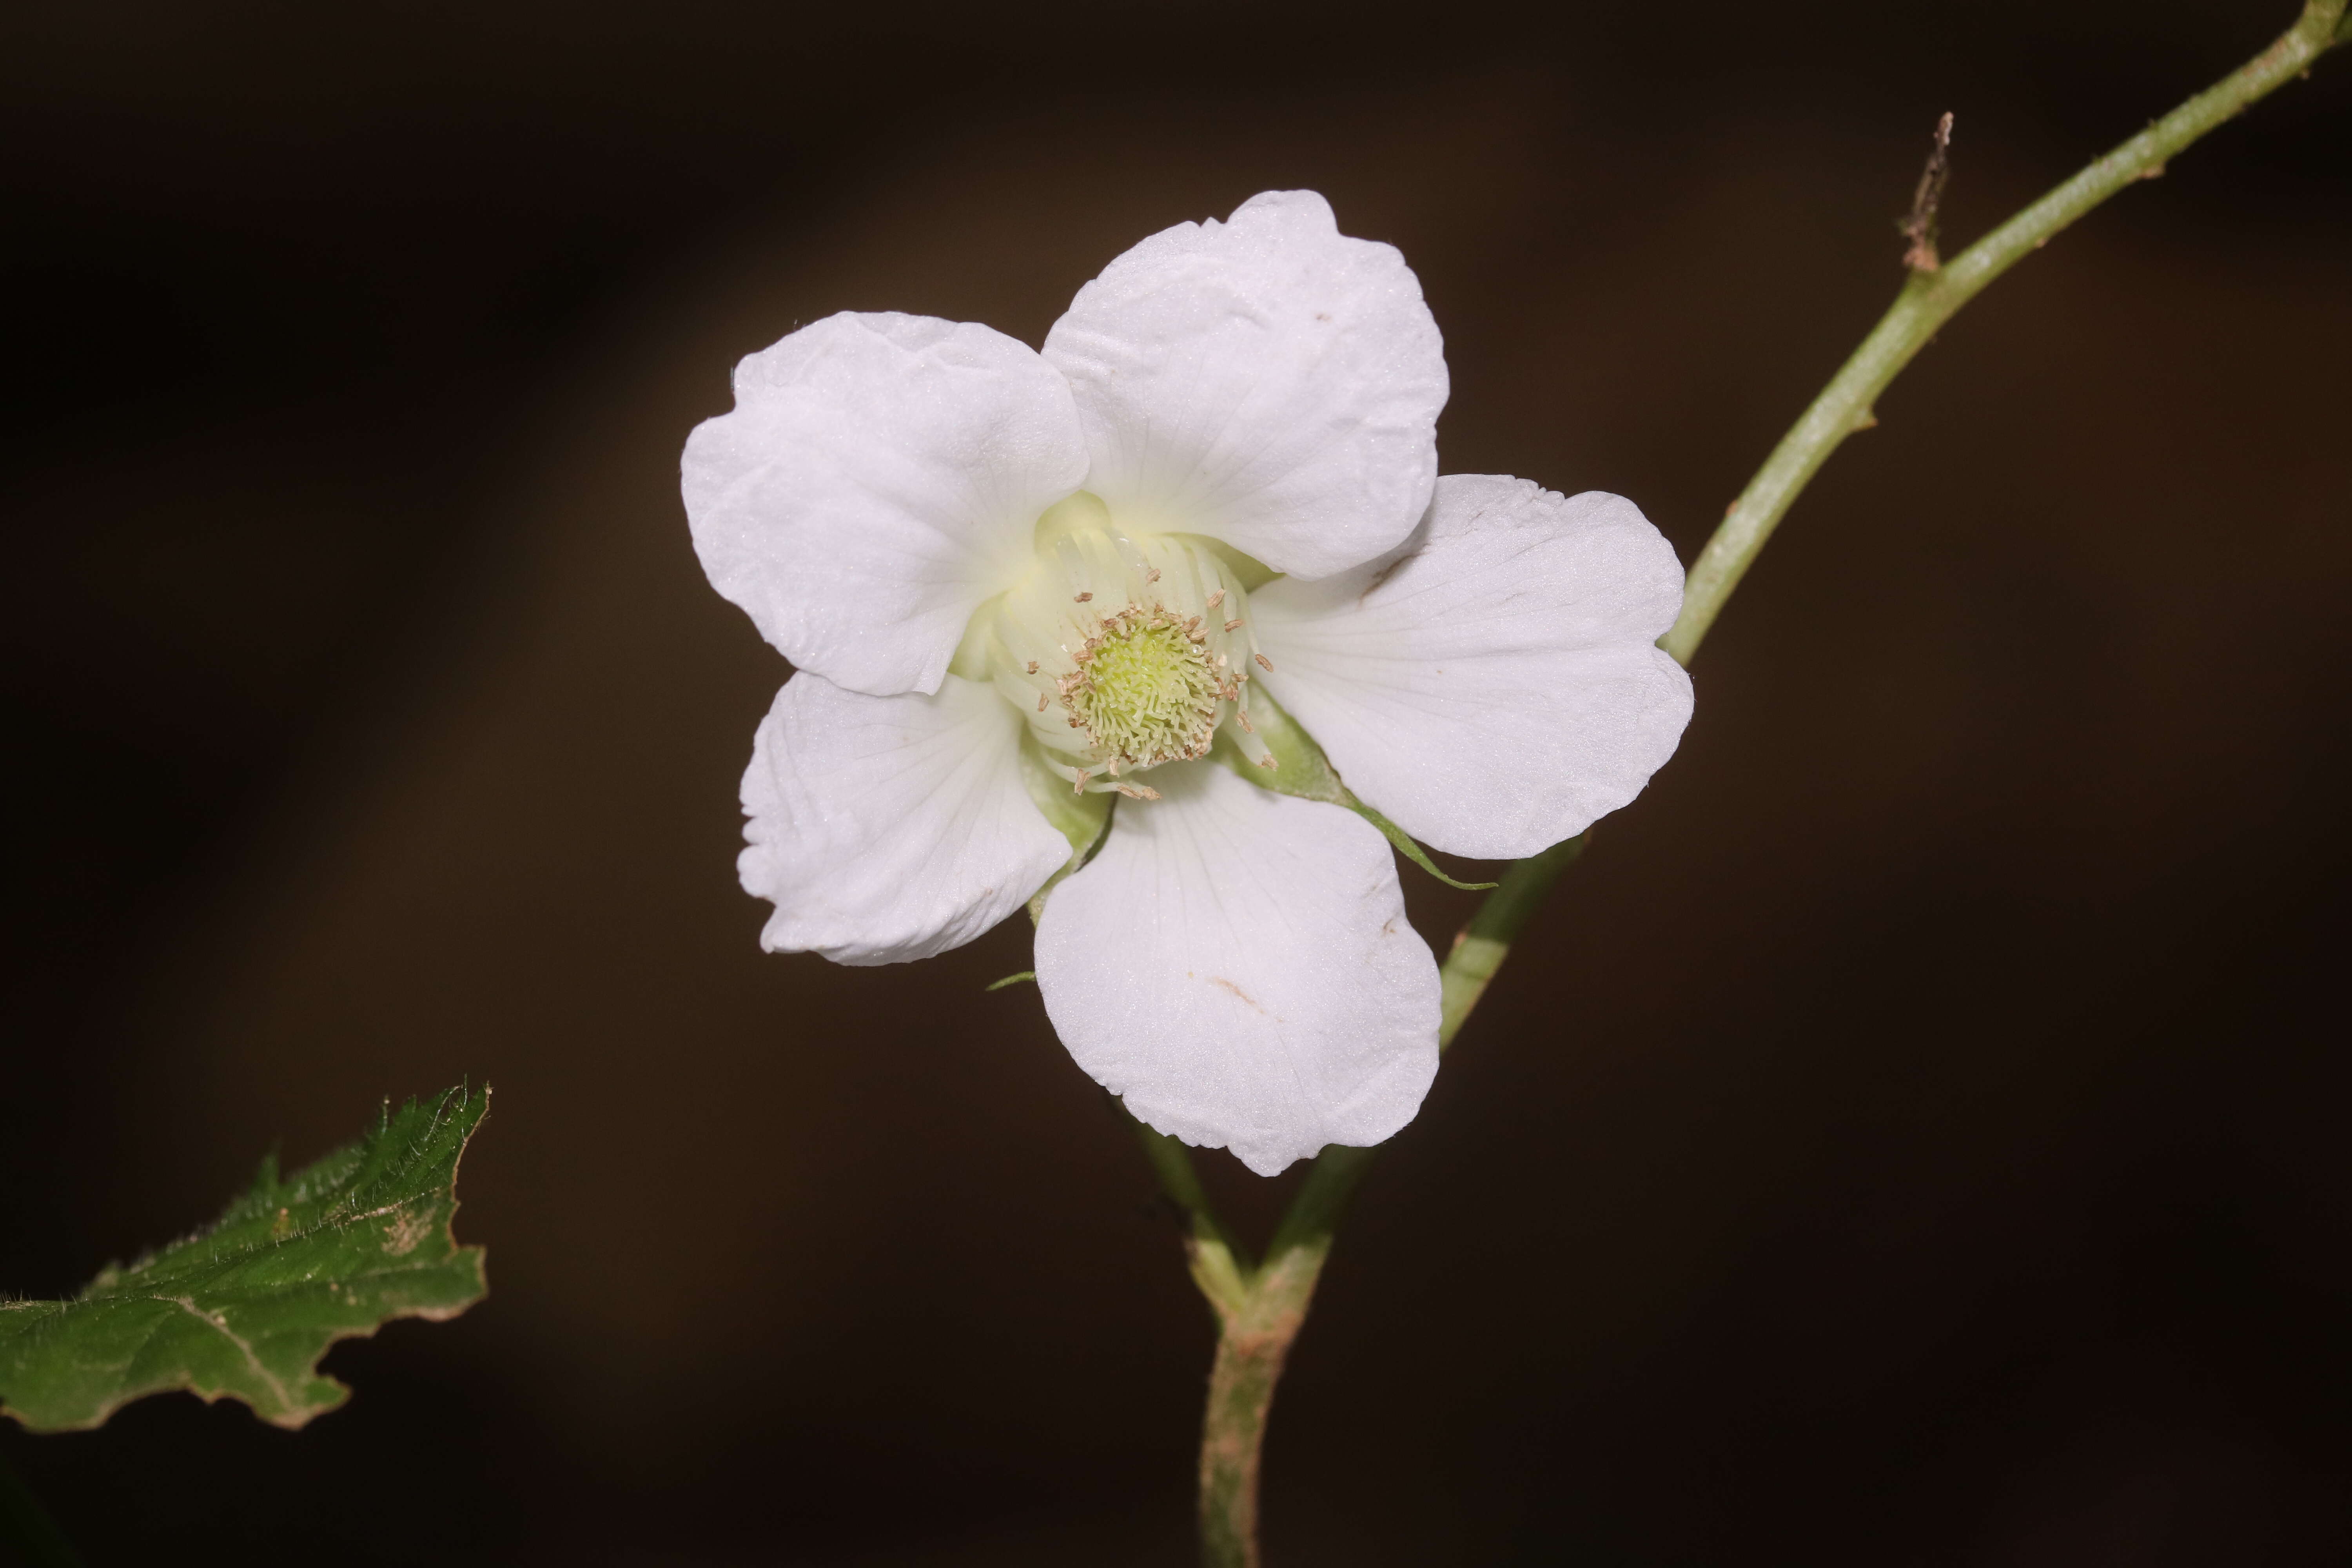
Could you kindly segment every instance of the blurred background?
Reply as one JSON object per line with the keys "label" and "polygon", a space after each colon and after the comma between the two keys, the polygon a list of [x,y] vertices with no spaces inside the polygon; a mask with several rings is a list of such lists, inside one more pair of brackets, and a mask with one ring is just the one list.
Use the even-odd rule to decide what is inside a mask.
{"label": "blurred background", "polygon": [[[1302,184],[1413,262],[1449,342],[1444,466],[1633,496],[1685,556],[1899,284],[1900,216],[1939,111],[1958,115],[1947,250],[2263,47],[2292,0],[1976,0],[1965,6],[1603,0],[1528,16],[1479,4],[446,4],[122,3],[0,17],[4,847],[0,1288],[50,1295],[210,1215],[273,1143],[299,1162],[355,1133],[379,1100],[488,1080],[497,1108],[465,1164],[459,1237],[489,1246],[491,1298],[452,1325],[399,1324],[329,1359],[357,1397],[299,1436],[179,1395],[131,1407],[101,1433],[0,1443],[97,1565],[204,1543],[357,1563],[1182,1564],[1209,1326],[1137,1152],[1024,989],[980,991],[1029,961],[1025,921],[919,968],[854,971],[757,951],[763,909],[735,888],[736,780],[783,665],[699,578],[676,493],[676,453],[741,354],[840,308],[926,311],[1040,339],[1075,288],[1145,233]],[[1647,795],[1602,826],[1360,1198],[1275,1411],[1265,1527],[1275,1563],[2334,1563],[2352,1556],[2352,1179],[2342,1135],[2352,573],[2352,59],[2333,59],[2030,260],[1946,330],[1802,500],[1696,661],[1696,721]],[[1287,1193],[1213,1155],[1213,1180],[1258,1235]],[[1408,869],[1414,919],[1441,949],[1469,904]]]}

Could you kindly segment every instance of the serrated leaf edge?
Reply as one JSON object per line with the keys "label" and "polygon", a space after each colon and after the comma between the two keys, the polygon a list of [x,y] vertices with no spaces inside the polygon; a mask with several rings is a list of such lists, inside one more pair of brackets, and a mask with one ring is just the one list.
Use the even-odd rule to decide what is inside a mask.
{"label": "serrated leaf edge", "polygon": [[[408,1319],[446,1322],[464,1313],[488,1295],[484,1245],[457,1243],[453,1231],[457,1210],[457,1184],[465,1153],[489,1113],[490,1085],[479,1090],[485,1108],[461,1140],[448,1173],[449,1213],[446,1226],[454,1252],[450,1262],[471,1262],[476,1291],[465,1301],[454,1306],[431,1305],[394,1310],[366,1327],[332,1331],[303,1369],[305,1375],[329,1384],[335,1392],[331,1400],[304,1408],[278,1375],[268,1371],[247,1342],[188,1298],[150,1294],[108,1294],[111,1300],[172,1303],[201,1319],[229,1341],[288,1407],[279,1415],[262,1412],[234,1389],[203,1389],[193,1377],[127,1394],[101,1405],[88,1421],[48,1426],[37,1426],[0,1398],[0,1415],[16,1420],[26,1430],[42,1434],[98,1429],[124,1405],[161,1394],[187,1392],[209,1405],[226,1399],[247,1405],[259,1419],[285,1430],[299,1430],[316,1417],[341,1407],[351,1398],[351,1386],[320,1372],[320,1365],[336,1345],[349,1340],[373,1338],[385,1324]],[[134,1271],[170,1250],[209,1233],[200,1228],[142,1255],[128,1268],[110,1264],[77,1296],[68,1300],[0,1299],[0,1310],[21,1310],[50,1306],[61,1311],[91,1300],[101,1280]],[[358,1224],[404,1207],[410,1198],[335,1222],[339,1226]],[[444,1092],[435,1110],[436,1125],[454,1093],[462,1108],[472,1092],[463,1085]],[[389,1099],[380,1114],[378,1135],[389,1128]],[[249,1194],[231,1199],[222,1213],[225,1220]],[[278,1240],[277,1245],[315,1233],[306,1230]],[[320,1156],[322,1161],[347,1147],[346,1143]]]}

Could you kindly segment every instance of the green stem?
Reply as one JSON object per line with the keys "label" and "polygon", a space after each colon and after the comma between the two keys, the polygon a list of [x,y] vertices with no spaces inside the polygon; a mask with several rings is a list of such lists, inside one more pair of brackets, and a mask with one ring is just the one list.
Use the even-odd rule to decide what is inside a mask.
{"label": "green stem", "polygon": [[[1272,1396],[1291,1344],[1303,1325],[1339,1218],[1356,1186],[1377,1155],[1373,1148],[1333,1145],[1316,1159],[1276,1231],[1263,1266],[1240,1273],[1238,1296],[1221,1278],[1218,1291],[1202,1284],[1221,1325],[1204,1417],[1199,1493],[1202,1561],[1213,1568],[1256,1568],[1255,1521],[1264,1433]],[[1442,970],[1441,1050],[1451,1044],[1515,941],[1561,872],[1581,854],[1585,839],[1580,836],[1513,865],[1462,931]],[[1166,1191],[1191,1212],[1195,1234],[1189,1256],[1196,1283],[1203,1275],[1202,1234],[1224,1235],[1209,1206],[1183,1145],[1144,1129],[1147,1144]]]}
{"label": "green stem", "polygon": [[[1259,1564],[1256,1521],[1263,1436],[1274,1390],[1303,1321],[1330,1240],[1328,1227],[1316,1242],[1276,1251],[1253,1276],[1246,1298],[1237,1310],[1218,1311],[1220,1331],[1205,1405],[1199,1479],[1199,1516],[1202,1562],[1214,1567]],[[1347,1155],[1369,1156],[1369,1150],[1347,1149]],[[1323,1172],[1320,1159],[1309,1181]]]}
{"label": "green stem", "polygon": [[2296,24],[2242,68],[2105,154],[1940,268],[1914,270],[1885,316],[1780,444],[1731,508],[1689,573],[1681,615],[1659,645],[1685,666],[1787,510],[1825,460],[1848,436],[1873,426],[1874,400],[1945,323],[1989,284],[2061,230],[2129,184],[2161,174],[2169,158],[2297,75],[2341,37],[2347,0],[2309,0]]}
{"label": "green stem", "polygon": [[1541,904],[1556,879],[1582,855],[1590,831],[1511,865],[1496,889],[1486,897],[1459,934],[1442,971],[1441,1052],[1449,1046],[1500,967],[1510,946]]}
{"label": "green stem", "polygon": [[1129,1119],[1164,1192],[1186,1211],[1191,1226],[1185,1247],[1192,1279],[1221,1319],[1246,1306],[1254,1269],[1244,1252],[1234,1242],[1208,1200],[1185,1144],[1133,1119],[1121,1103],[1119,1111]]}
{"label": "green stem", "polygon": [[[2158,174],[2170,157],[2305,69],[2330,46],[2352,35],[2346,0],[2309,0],[2296,24],[2252,62],[2089,165],[1948,263],[1916,267],[1886,315],[1784,438],[1730,510],[1689,573],[1682,615],[1659,645],[1685,666],[1788,508],[1844,437],[1873,424],[1872,404],[1946,321],[2002,272],[2119,189]],[[1377,1151],[1334,1145],[1317,1158],[1277,1228],[1264,1261],[1253,1268],[1213,1213],[1184,1146],[1139,1128],[1164,1187],[1192,1216],[1188,1250],[1193,1275],[1221,1325],[1203,1426],[1200,1488],[1202,1557],[1208,1568],[1257,1568],[1256,1514],[1264,1430],[1283,1363],[1303,1323],[1341,1213]],[[1460,934],[1442,968],[1441,1049],[1450,1045],[1559,874],[1582,853],[1581,837],[1514,864]]]}

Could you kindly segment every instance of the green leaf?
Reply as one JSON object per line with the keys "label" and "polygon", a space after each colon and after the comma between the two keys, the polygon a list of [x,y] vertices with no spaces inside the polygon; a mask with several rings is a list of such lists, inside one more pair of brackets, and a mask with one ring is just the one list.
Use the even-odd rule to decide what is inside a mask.
{"label": "green leaf", "polygon": [[1250,720],[1278,766],[1270,770],[1249,762],[1223,732],[1214,756],[1249,781],[1276,792],[1339,805],[1365,818],[1412,863],[1448,886],[1464,890],[1487,890],[1500,885],[1494,882],[1464,882],[1441,871],[1420,845],[1381,813],[1354,795],[1345,785],[1318,743],[1276,703],[1261,684],[1250,695]]}
{"label": "green leaf", "polygon": [[486,1294],[482,1247],[457,1246],[451,1232],[457,1162],[488,1109],[488,1089],[472,1095],[459,1087],[428,1106],[411,1101],[395,1114],[386,1101],[376,1131],[281,1181],[273,1156],[265,1159],[251,1191],[231,1204],[215,1225],[124,1268],[109,1267],[73,1300],[0,1300],[0,1410],[37,1432],[98,1427],[121,1405],[152,1394],[186,1389],[205,1399],[238,1398],[272,1424],[295,1429],[349,1398],[349,1387],[317,1373],[318,1362],[337,1340],[368,1335],[393,1318],[452,1319]]}

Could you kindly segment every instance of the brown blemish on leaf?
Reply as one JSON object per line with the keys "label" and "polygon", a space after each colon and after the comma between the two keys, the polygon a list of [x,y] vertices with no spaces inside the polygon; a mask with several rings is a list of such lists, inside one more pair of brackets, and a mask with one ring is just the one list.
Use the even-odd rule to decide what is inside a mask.
{"label": "brown blemish on leaf", "polygon": [[429,1217],[396,1212],[385,1226],[385,1239],[383,1249],[387,1256],[403,1257],[416,1248],[431,1233],[433,1226]]}

